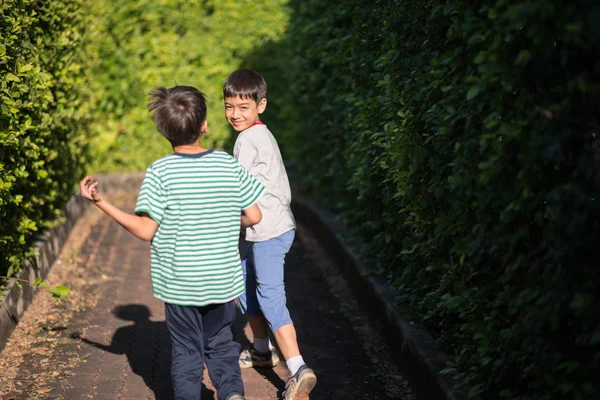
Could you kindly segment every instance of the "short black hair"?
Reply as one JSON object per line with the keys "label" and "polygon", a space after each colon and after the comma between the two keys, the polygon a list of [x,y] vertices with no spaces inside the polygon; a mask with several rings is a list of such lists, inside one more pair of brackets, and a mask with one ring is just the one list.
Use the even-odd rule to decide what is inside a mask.
{"label": "short black hair", "polygon": [[229,75],[226,79],[223,89],[224,98],[236,97],[238,96],[243,99],[250,98],[254,100],[258,104],[267,94],[267,86],[266,82],[262,76],[254,70],[246,69],[241,69],[235,71]]}
{"label": "short black hair", "polygon": [[196,88],[189,86],[177,86],[170,88],[160,87],[153,90],[150,94],[150,101],[148,105],[149,111],[155,111],[152,118],[157,128],[170,143],[174,146],[189,144],[194,143],[201,133],[202,126],[207,116],[206,96]]}

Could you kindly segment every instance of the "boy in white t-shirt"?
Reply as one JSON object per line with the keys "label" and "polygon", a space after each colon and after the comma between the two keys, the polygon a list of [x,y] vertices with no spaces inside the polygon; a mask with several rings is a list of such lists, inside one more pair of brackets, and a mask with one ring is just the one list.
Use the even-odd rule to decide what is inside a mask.
{"label": "boy in white t-shirt", "polygon": [[266,96],[267,86],[262,76],[255,71],[243,69],[234,72],[227,77],[223,88],[226,116],[227,120],[239,134],[234,147],[234,158],[267,188],[257,203],[262,212],[262,221],[246,230],[246,240],[251,243],[243,257],[242,263],[247,291],[239,298],[240,306],[245,313],[253,333],[253,343],[240,354],[240,364],[242,368],[275,366],[279,361],[276,350],[272,347],[268,337],[267,322],[273,332],[291,374],[282,396],[284,400],[306,399],[316,384],[317,379],[314,371],[305,364],[298,347],[296,331],[287,308],[284,281],[284,260],[294,240],[296,224],[290,207],[291,191],[287,175],[277,142],[265,124],[260,121],[259,115],[264,112],[267,102]]}

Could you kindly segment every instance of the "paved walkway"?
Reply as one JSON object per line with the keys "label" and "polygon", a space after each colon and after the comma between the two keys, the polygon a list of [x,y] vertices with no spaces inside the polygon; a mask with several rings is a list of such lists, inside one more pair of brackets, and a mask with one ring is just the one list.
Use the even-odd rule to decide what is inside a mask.
{"label": "paved walkway", "polygon": [[[152,296],[149,272],[149,245],[135,238],[114,222],[92,209],[78,223],[48,279],[51,284],[65,284],[74,290],[68,301],[54,303],[46,293],[39,293],[0,356],[0,400],[17,399],[163,399],[172,399],[173,393],[170,381],[170,343],[164,320],[163,304]],[[395,399],[414,400],[411,390],[390,359],[383,341],[360,312],[349,290],[326,251],[317,244],[305,227],[299,224],[297,237],[286,262],[286,282],[290,311],[298,331],[300,347],[305,359],[316,371],[319,381],[310,399]],[[276,399],[281,392],[288,372],[283,361],[276,369],[244,369],[243,376],[247,399]],[[245,347],[251,335],[241,315],[235,327],[235,338]],[[214,389],[205,373],[203,399],[215,399]],[[134,199],[130,195],[114,196],[114,201],[131,210]]]}

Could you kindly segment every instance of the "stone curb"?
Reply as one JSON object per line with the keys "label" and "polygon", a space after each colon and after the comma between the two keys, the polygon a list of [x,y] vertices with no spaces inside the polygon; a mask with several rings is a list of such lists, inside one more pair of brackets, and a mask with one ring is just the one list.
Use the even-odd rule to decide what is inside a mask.
{"label": "stone curb", "polygon": [[[34,281],[40,277],[44,280],[59,254],[73,227],[84,212],[87,201],[78,195],[72,195],[63,209],[64,222],[36,237],[33,247],[38,255],[25,261],[23,269],[18,273],[17,278],[30,281]],[[23,285],[21,290],[13,279],[7,285],[4,295],[0,300],[0,352],[5,346],[7,341],[23,314],[34,299],[35,289],[28,285]],[[137,190],[144,175],[143,171],[133,173],[109,174],[98,174],[97,178],[101,181],[101,190],[107,193],[112,192]]]}
{"label": "stone curb", "polygon": [[[382,328],[389,346],[402,372],[415,390],[419,398],[431,400],[437,399],[460,400],[469,398],[464,391],[453,390],[455,383],[450,375],[441,375],[440,371],[445,368],[448,356],[435,347],[433,337],[424,329],[406,320],[394,304],[394,293],[390,284],[382,279],[370,276],[352,248],[343,242],[340,238],[346,236],[348,231],[342,222],[326,209],[295,194],[292,201],[293,212],[297,219],[308,226],[312,233],[338,261],[338,267],[350,284],[362,308],[367,311],[373,323]],[[479,396],[471,399],[478,400]]]}
{"label": "stone curb", "polygon": [[[25,261],[23,269],[18,273],[17,278],[34,282],[38,277],[45,278],[67,239],[72,228],[83,213],[84,207],[84,199],[79,196],[72,196],[65,205],[63,212],[65,222],[37,236],[32,246],[37,255]],[[18,287],[15,281],[11,280],[7,285],[4,296],[0,301],[0,350],[2,350],[21,317],[34,298],[35,290],[31,285],[21,284],[22,289]]]}

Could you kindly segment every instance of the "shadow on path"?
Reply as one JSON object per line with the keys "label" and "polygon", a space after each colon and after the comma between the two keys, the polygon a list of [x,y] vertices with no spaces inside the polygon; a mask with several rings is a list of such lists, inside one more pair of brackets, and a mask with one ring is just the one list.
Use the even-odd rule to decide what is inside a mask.
{"label": "shadow on path", "polygon": [[[150,320],[150,310],[145,305],[131,304],[116,307],[113,311],[113,316],[126,321],[133,321],[133,324],[118,328],[113,335],[110,345],[95,342],[77,334],[73,334],[73,338],[77,338],[83,342],[102,350],[115,354],[126,356],[132,371],[143,379],[145,383],[154,393],[157,400],[169,400],[174,398],[170,373],[171,357],[170,353],[171,345],[169,335],[164,321],[156,322]],[[214,392],[202,384],[202,398],[213,398]]]}

